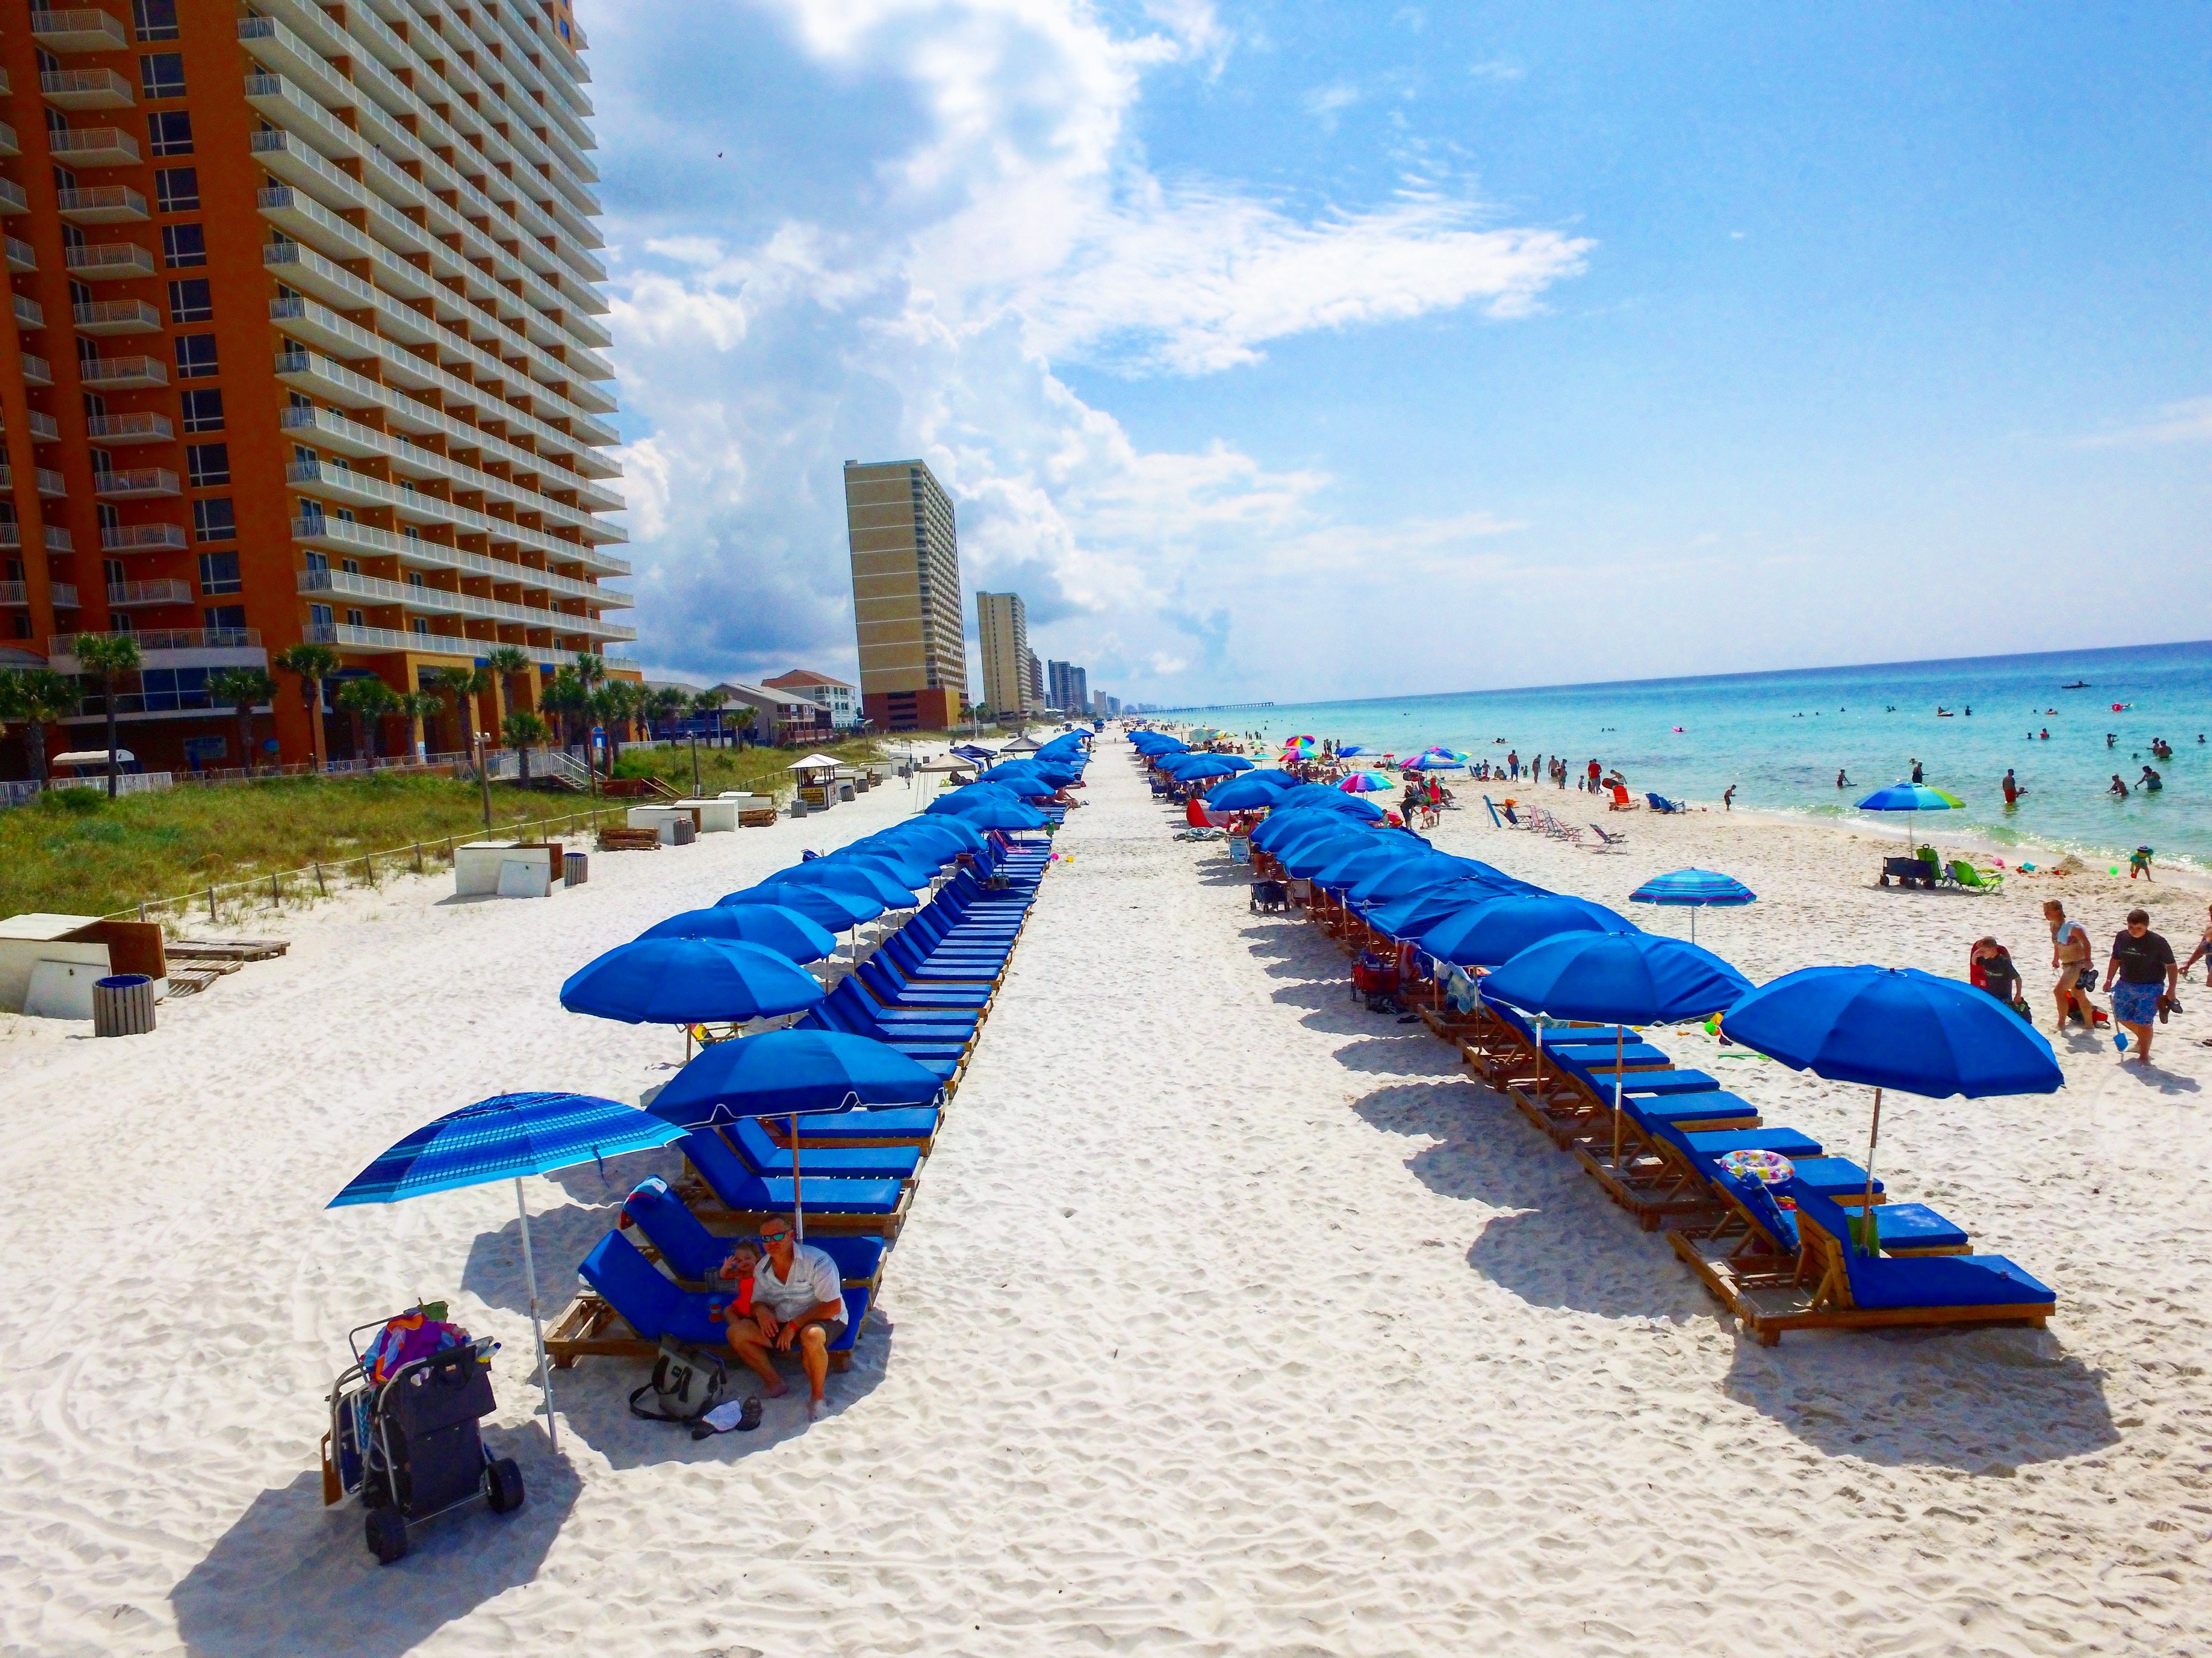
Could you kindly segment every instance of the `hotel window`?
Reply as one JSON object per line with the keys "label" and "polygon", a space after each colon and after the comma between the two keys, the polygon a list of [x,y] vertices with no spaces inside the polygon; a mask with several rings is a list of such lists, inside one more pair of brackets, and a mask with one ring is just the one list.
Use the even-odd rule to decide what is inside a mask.
{"label": "hotel window", "polygon": [[208,279],[178,279],[168,282],[169,304],[172,323],[179,325],[212,320],[211,283]]}
{"label": "hotel window", "polygon": [[147,118],[150,154],[156,157],[186,155],[194,153],[193,137],[189,113],[184,111],[150,112]]}
{"label": "hotel window", "polygon": [[313,574],[327,574],[329,567],[327,556],[319,551],[310,550],[305,555],[307,571]]}
{"label": "hotel window", "polygon": [[222,430],[225,423],[222,392],[218,389],[185,390],[181,396],[183,428],[187,434]]}
{"label": "hotel window", "polygon": [[137,39],[142,43],[177,39],[179,33],[175,0],[132,0]]}
{"label": "hotel window", "polygon": [[245,607],[241,605],[205,606],[203,610],[204,624],[209,630],[243,630],[246,625]]}
{"label": "hotel window", "polygon": [[410,619],[411,632],[419,636],[428,636],[431,631],[427,618],[418,616]]}
{"label": "hotel window", "polygon": [[187,471],[191,486],[197,489],[228,484],[231,477],[226,443],[189,445],[186,449]]}
{"label": "hotel window", "polygon": [[234,507],[231,498],[221,497],[197,501],[192,504],[196,539],[204,542],[230,540],[235,537]]}
{"label": "hotel window", "polygon": [[178,336],[173,342],[179,377],[184,379],[211,377],[219,373],[216,337],[212,333]]}
{"label": "hotel window", "polygon": [[333,625],[333,608],[326,604],[311,604],[310,608],[311,628],[319,632],[331,629]]}
{"label": "hotel window", "polygon": [[147,54],[140,58],[143,94],[150,100],[185,97],[185,92],[183,57],[181,53],[168,52]]}
{"label": "hotel window", "polygon": [[207,263],[204,226],[197,222],[165,225],[161,231],[164,260],[166,267],[173,269],[202,266]]}
{"label": "hotel window", "polygon": [[345,573],[356,575],[361,574],[361,567],[358,560],[351,557],[342,557],[339,568]]}
{"label": "hotel window", "polygon": [[157,168],[155,175],[157,210],[164,214],[198,210],[201,204],[196,167]]}
{"label": "hotel window", "polygon": [[365,625],[365,611],[357,608],[349,608],[346,612],[347,623],[349,626],[358,627]]}
{"label": "hotel window", "polygon": [[239,592],[242,590],[239,554],[234,551],[201,554],[198,558],[200,586],[204,595],[213,595]]}

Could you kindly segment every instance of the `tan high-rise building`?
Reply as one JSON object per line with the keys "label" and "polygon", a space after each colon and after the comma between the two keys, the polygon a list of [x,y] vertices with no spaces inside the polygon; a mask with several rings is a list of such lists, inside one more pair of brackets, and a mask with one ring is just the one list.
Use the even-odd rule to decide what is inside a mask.
{"label": "tan high-rise building", "polygon": [[1031,706],[1027,694],[1029,652],[1027,642],[1025,606],[1018,593],[977,592],[978,633],[985,705],[1001,717],[1018,716]]}
{"label": "tan high-rise building", "polygon": [[[302,1],[103,0],[70,7],[12,6],[0,31],[0,203],[11,307],[0,309],[0,659],[77,673],[79,639],[130,633],[143,663],[116,686],[123,740],[149,770],[311,759],[312,724],[292,673],[259,720],[276,751],[238,752],[238,720],[210,681],[222,669],[270,669],[288,646],[319,644],[340,660],[323,694],[373,675],[398,692],[512,647],[529,662],[476,701],[478,726],[495,732],[509,693],[531,707],[543,679],[583,652],[634,679],[628,593],[599,582],[629,570],[620,556],[612,378],[582,34],[566,0],[492,5],[455,0],[327,7]],[[92,678],[82,713],[52,746],[95,747],[105,712]],[[362,724],[362,746],[390,753],[407,722],[388,718]],[[334,712],[325,726],[332,758],[352,754],[354,724]],[[433,748],[465,748],[469,734],[444,717],[425,736]]]}
{"label": "tan high-rise building", "polygon": [[955,514],[951,501],[922,461],[847,464],[844,470],[863,709],[877,729],[884,731],[949,730],[959,722],[968,689]]}

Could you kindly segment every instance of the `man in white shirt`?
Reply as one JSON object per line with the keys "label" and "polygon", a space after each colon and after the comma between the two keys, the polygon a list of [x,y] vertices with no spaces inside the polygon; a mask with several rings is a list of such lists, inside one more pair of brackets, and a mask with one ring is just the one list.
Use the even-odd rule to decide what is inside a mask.
{"label": "man in white shirt", "polygon": [[810,1385],[809,1420],[818,1420],[825,1410],[823,1397],[830,1346],[843,1334],[848,1318],[839,1267],[827,1252],[797,1242],[794,1224],[780,1217],[764,1224],[760,1237],[765,1254],[754,1270],[751,1320],[732,1320],[728,1338],[734,1353],[763,1381],[765,1397],[780,1397],[788,1390],[776,1373],[769,1351],[798,1351]]}

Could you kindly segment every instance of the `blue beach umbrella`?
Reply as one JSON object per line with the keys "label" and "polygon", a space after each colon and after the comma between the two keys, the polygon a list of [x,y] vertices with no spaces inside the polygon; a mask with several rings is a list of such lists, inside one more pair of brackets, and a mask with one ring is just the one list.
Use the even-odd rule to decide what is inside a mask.
{"label": "blue beach umbrella", "polygon": [[557,1437],[522,1178],[668,1144],[684,1132],[661,1118],[611,1100],[570,1093],[527,1092],[497,1096],[460,1108],[414,1131],[382,1152],[331,1201],[330,1208],[393,1201],[511,1178],[514,1181],[549,1440],[557,1450]]}
{"label": "blue beach umbrella", "polygon": [[1682,907],[1691,908],[1691,938],[1694,943],[1696,911],[1703,907],[1732,908],[1747,906],[1754,902],[1757,896],[1736,879],[1717,872],[1689,867],[1657,877],[1644,884],[1630,895],[1631,901],[1665,907]]}
{"label": "blue beach umbrella", "polygon": [[[2064,1078],[2047,1040],[2003,1004],[1969,984],[1919,971],[1862,966],[1809,968],[1786,975],[1743,997],[1723,1014],[1721,1028],[1728,1037],[1794,1068],[1833,1080],[1870,1085],[1875,1090],[1867,1161],[1869,1211],[1883,1089],[1892,1089],[1936,1098],[2054,1092]],[[1871,1248],[1871,1214],[1862,1245]]]}
{"label": "blue beach umbrella", "polygon": [[768,876],[764,884],[823,886],[870,897],[887,909],[903,909],[914,907],[916,901],[911,887],[893,878],[885,867],[874,865],[861,859],[832,857],[807,860]]}
{"label": "blue beach umbrella", "polygon": [[623,944],[601,955],[571,975],[561,987],[560,1002],[567,1010],[631,1023],[688,1024],[707,1021],[739,1021],[796,1012],[821,1000],[824,993],[818,981],[783,956],[756,944],[690,938],[653,938]]}
{"label": "blue beach umbrella", "polygon": [[[892,884],[908,891],[927,887],[946,857],[932,850],[887,842],[866,847],[847,846],[811,862],[858,867],[887,878]],[[769,878],[785,879],[789,878],[779,876]]]}
{"label": "blue beach umbrella", "polygon": [[941,863],[963,852],[977,853],[984,849],[987,843],[976,829],[959,821],[957,815],[915,816],[850,845],[852,850],[878,846],[891,848],[907,856],[927,855]]}
{"label": "blue beach umbrella", "polygon": [[1365,917],[1369,926],[1395,938],[1418,938],[1450,917],[1513,893],[1513,889],[1472,878],[1429,888],[1370,906]]}
{"label": "blue beach umbrella", "polygon": [[1178,781],[1187,783],[1232,774],[1243,768],[1249,768],[1249,762],[1243,767],[1232,763],[1230,756],[1212,755],[1195,755],[1186,756],[1175,756],[1162,762],[1160,769]]}
{"label": "blue beach umbrella", "polygon": [[977,829],[1017,830],[1042,829],[1048,822],[1041,811],[1017,799],[1000,799],[976,796],[971,798],[966,790],[940,797],[926,809],[926,814],[957,817]]}
{"label": "blue beach umbrella", "polygon": [[1443,754],[1431,752],[1423,754],[1413,759],[1401,762],[1401,769],[1406,771],[1425,771],[1457,769],[1464,762]]}
{"label": "blue beach umbrella", "polygon": [[830,1031],[787,1029],[715,1043],[690,1061],[655,1096],[647,1111],[687,1131],[751,1116],[790,1118],[793,1217],[797,1235],[804,1240],[802,1174],[798,1117],[847,1112],[862,1107],[895,1107],[930,1104],[943,1090],[939,1078],[908,1057],[871,1038]]}
{"label": "blue beach umbrella", "polygon": [[1615,1023],[1614,1162],[1618,1166],[1621,1148],[1622,1026],[1663,1023],[1712,1014],[1730,1005],[1749,990],[1749,981],[1721,958],[1685,940],[1642,932],[1577,932],[1553,935],[1519,952],[1484,980],[1481,993],[1486,999],[1562,1019]]}
{"label": "blue beach umbrella", "polygon": [[675,914],[646,930],[640,938],[715,938],[758,944],[802,964],[829,957],[836,949],[836,936],[816,921],[794,910],[775,904],[733,906],[720,905]]}
{"label": "blue beach umbrella", "polygon": [[1964,800],[1947,792],[1916,783],[1900,782],[1876,791],[1856,804],[1859,811],[1906,813],[1906,843],[1909,849],[1917,828],[1917,812],[1921,810],[1939,811],[1964,807]]}
{"label": "blue beach umbrella", "polygon": [[1432,887],[1475,878],[1492,884],[1501,896],[1513,890],[1534,893],[1541,890],[1516,880],[1480,860],[1425,850],[1421,856],[1380,872],[1355,885],[1347,895],[1355,902],[1365,903],[1395,898]]}
{"label": "blue beach umbrella", "polygon": [[1362,744],[1344,744],[1338,747],[1335,752],[1340,758],[1347,758],[1364,755],[1367,750]]}
{"label": "blue beach umbrella", "polygon": [[1422,848],[1416,845],[1400,842],[1399,837],[1382,833],[1370,837],[1377,844],[1348,852],[1317,871],[1312,878],[1317,885],[1339,891],[1377,872],[1422,854]]}
{"label": "blue beach umbrella", "polygon": [[1285,869],[1296,878],[1309,878],[1339,859],[1357,851],[1366,850],[1380,843],[1381,832],[1352,824],[1334,835],[1313,837],[1277,854]]}
{"label": "blue beach umbrella", "polygon": [[1205,795],[1207,805],[1218,810],[1240,811],[1267,809],[1273,805],[1280,792],[1278,787],[1262,781],[1268,773],[1253,772],[1218,784]]}
{"label": "blue beach umbrella", "polygon": [[1564,932],[1627,933],[1636,931],[1632,923],[1604,906],[1564,894],[1502,897],[1455,915],[1419,938],[1420,948],[1434,957],[1462,966],[1497,966],[1507,962],[1534,944]]}
{"label": "blue beach umbrella", "polygon": [[873,899],[858,894],[821,886],[771,882],[726,895],[717,902],[717,907],[768,904],[793,910],[832,932],[850,930],[882,914],[885,907]]}

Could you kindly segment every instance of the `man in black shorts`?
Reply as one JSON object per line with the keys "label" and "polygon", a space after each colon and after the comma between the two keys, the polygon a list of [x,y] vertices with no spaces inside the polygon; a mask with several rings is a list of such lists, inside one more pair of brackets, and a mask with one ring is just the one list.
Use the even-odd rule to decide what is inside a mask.
{"label": "man in black shorts", "polygon": [[2116,937],[2108,962],[2105,987],[2112,999],[2113,1018],[2132,1035],[2137,1045],[2140,1062],[2148,1066],[2153,1034],[2161,1000],[2175,993],[2178,979],[2177,958],[2167,940],[2149,930],[2148,912],[2139,908],[2128,913],[2126,927]]}

